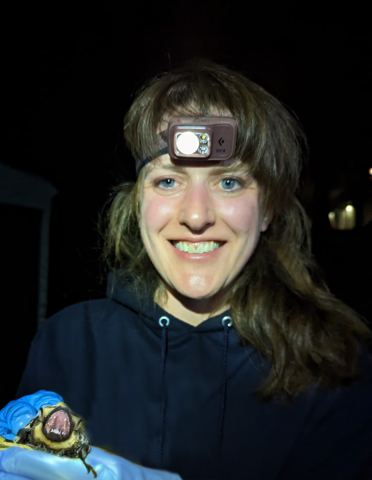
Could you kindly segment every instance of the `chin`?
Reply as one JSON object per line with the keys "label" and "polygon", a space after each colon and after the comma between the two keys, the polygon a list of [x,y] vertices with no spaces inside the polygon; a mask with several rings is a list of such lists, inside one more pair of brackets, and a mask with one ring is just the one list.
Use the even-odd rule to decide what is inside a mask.
{"label": "chin", "polygon": [[202,300],[207,299],[212,297],[218,293],[219,289],[217,288],[212,288],[210,284],[208,286],[203,282],[197,282],[193,281],[186,284],[184,283],[180,284],[174,283],[173,286],[174,290],[179,294],[185,297],[195,300]]}
{"label": "chin", "polygon": [[184,290],[186,291],[178,291],[178,293],[179,293],[183,296],[193,300],[205,300],[210,298],[213,297],[213,293],[209,292],[192,291],[188,291]]}

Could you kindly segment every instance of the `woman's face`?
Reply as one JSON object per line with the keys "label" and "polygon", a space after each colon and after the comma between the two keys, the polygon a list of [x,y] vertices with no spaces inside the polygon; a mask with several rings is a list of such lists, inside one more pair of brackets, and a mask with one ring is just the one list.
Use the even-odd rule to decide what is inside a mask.
{"label": "woman's face", "polygon": [[217,300],[232,284],[253,253],[259,239],[260,233],[267,229],[269,222],[262,214],[259,204],[259,191],[256,181],[250,177],[246,164],[238,163],[229,167],[223,166],[218,162],[208,162],[188,164],[170,159],[169,155],[163,155],[160,159],[147,165],[141,194],[140,217],[140,230],[145,247],[152,262],[165,283],[168,293],[175,291],[179,295],[195,300],[210,299]]}

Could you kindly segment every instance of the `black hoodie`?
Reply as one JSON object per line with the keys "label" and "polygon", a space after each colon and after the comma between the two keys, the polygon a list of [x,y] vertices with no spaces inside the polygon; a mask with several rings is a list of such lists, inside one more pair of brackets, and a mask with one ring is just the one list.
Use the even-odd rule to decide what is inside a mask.
{"label": "black hoodie", "polygon": [[331,391],[313,387],[287,407],[275,400],[263,403],[253,392],[270,370],[270,365],[253,347],[240,345],[235,328],[231,324],[228,311],[194,327],[174,317],[151,301],[141,305],[131,291],[115,286],[113,298],[83,302],[69,307],[50,318],[38,332],[32,344],[26,368],[19,387],[17,397],[43,390],[53,391],[61,395],[69,407],[84,418],[91,443],[105,448],[145,467],[159,468],[177,473],[185,480],[212,480],[223,479],[240,480],[372,480],[372,355],[361,348],[364,376],[357,384],[339,391]]}

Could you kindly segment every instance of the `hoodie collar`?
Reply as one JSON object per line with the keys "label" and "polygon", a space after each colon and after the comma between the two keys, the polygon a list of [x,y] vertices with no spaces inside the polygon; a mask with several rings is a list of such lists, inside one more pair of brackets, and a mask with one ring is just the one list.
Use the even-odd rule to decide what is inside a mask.
{"label": "hoodie collar", "polygon": [[222,322],[223,318],[230,315],[229,310],[208,319],[204,321],[197,326],[194,326],[177,318],[162,308],[151,299],[140,302],[137,297],[129,282],[124,285],[120,282],[120,279],[116,276],[114,272],[110,272],[107,285],[106,296],[124,305],[140,316],[145,323],[150,327],[155,326],[161,328],[159,325],[159,318],[166,316],[169,320],[169,334],[176,333],[176,334],[194,332],[223,331],[224,327]]}

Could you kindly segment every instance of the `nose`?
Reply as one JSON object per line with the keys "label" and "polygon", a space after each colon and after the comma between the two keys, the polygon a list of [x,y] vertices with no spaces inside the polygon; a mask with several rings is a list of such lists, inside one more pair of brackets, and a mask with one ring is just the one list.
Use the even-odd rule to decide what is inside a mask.
{"label": "nose", "polygon": [[207,187],[204,183],[202,183],[195,185],[191,185],[182,197],[180,210],[179,211],[179,222],[193,231],[201,231],[214,224],[216,219],[216,214],[211,195]]}

